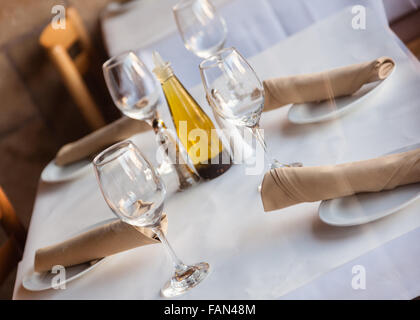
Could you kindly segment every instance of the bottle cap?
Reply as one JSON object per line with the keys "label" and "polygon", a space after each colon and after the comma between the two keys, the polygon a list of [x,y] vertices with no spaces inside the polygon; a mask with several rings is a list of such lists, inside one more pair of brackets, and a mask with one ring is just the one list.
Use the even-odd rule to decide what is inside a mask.
{"label": "bottle cap", "polygon": [[165,62],[161,56],[157,51],[153,51],[153,60],[155,67],[153,71],[157,77],[160,82],[163,82],[173,75],[173,72],[169,62]]}

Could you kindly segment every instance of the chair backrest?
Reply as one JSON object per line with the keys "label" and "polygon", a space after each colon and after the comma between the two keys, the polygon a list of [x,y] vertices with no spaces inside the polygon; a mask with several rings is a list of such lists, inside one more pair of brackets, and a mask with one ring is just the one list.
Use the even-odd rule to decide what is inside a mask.
{"label": "chair backrest", "polygon": [[89,36],[81,18],[77,11],[74,8],[70,7],[66,9],[66,23],[64,29],[54,29],[52,21],[43,31],[39,40],[41,45],[47,50],[51,50],[56,46],[62,46],[69,54],[80,73],[83,74],[87,71],[89,65],[90,57],[92,53],[92,45]]}
{"label": "chair backrest", "polygon": [[9,238],[6,243],[0,246],[0,283],[2,283],[7,276],[20,260],[22,256],[26,238],[26,231],[16,215],[16,213],[12,205],[1,187],[0,188],[0,224]]}
{"label": "chair backrest", "polygon": [[92,47],[91,42],[80,16],[74,8],[70,7],[66,9],[66,21],[64,29],[54,28],[52,22],[45,28],[41,34],[39,41],[42,46],[46,49],[49,55],[59,72],[64,82],[71,94],[81,112],[92,129],[97,129],[105,125],[105,121],[90,93],[82,77],[83,74],[88,70],[90,58],[92,54]]}

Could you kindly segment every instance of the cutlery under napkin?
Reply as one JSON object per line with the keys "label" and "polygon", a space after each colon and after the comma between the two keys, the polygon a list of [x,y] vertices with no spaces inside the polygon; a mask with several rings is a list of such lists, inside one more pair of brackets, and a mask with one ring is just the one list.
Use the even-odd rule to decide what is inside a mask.
{"label": "cutlery under napkin", "polygon": [[268,111],[287,104],[294,103],[299,103],[320,101],[335,97],[350,95],[354,93],[364,85],[364,84],[384,79],[389,76],[395,65],[394,61],[388,57],[382,57],[372,61],[355,64],[317,73],[297,75],[264,80],[263,83],[265,95],[264,107],[264,111]]}
{"label": "cutlery under napkin", "polygon": [[363,192],[374,192],[393,189],[397,186],[420,182],[420,148],[414,150],[367,160],[337,165],[306,167],[288,167],[273,169],[265,174],[261,187],[261,196],[265,212],[283,208],[303,202],[310,202],[337,198]]}
{"label": "cutlery under napkin", "polygon": [[65,145],[59,150],[56,156],[55,163],[60,166],[64,166],[92,155],[115,143],[129,138],[135,134],[150,129],[150,127],[146,122],[132,119],[127,117],[123,117],[99,129],[76,141]]}
{"label": "cutlery under napkin", "polygon": [[[116,219],[116,220],[83,233],[60,243],[36,250],[34,264],[34,269],[37,273],[51,270],[54,265],[61,265],[65,267],[71,266],[99,259],[120,252],[146,245],[160,242],[155,233],[149,228],[136,227]],[[161,223],[162,229],[166,234],[167,226],[167,218],[164,214]]]}

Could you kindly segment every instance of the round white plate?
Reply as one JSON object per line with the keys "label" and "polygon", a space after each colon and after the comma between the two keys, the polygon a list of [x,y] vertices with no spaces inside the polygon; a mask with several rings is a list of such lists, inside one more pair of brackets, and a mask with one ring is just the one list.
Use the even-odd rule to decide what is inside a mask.
{"label": "round white plate", "polygon": [[366,98],[370,96],[389,79],[395,71],[396,67],[395,65],[391,73],[386,79],[363,85],[357,92],[350,96],[337,97],[337,98],[330,100],[326,100],[319,102],[297,104],[293,104],[288,111],[288,118],[290,122],[297,124],[304,124],[321,122],[337,118],[343,115],[361,105],[361,104]]}
{"label": "round white plate", "polygon": [[[351,226],[363,224],[379,219],[396,212],[401,209],[420,198],[420,183],[417,183],[398,187],[392,190],[378,192],[362,193],[350,196],[334,199],[322,201],[319,207],[318,212],[321,220],[329,225],[338,226]],[[420,142],[394,151],[389,153],[398,153],[420,148]]]}
{"label": "round white plate", "polygon": [[[32,291],[41,291],[53,288],[53,278],[59,274],[57,273],[53,273],[50,271],[40,273],[33,271],[23,278],[22,284],[25,289]],[[103,262],[105,258],[97,260],[93,262],[89,262],[65,268],[65,280],[59,284],[66,284],[82,276],[90,271],[99,265]],[[79,233],[85,232],[101,225],[106,224],[117,219],[118,218],[111,218],[88,227]]]}
{"label": "round white plate", "polygon": [[55,159],[53,159],[44,169],[41,174],[41,178],[44,182],[48,182],[52,183],[55,182],[61,182],[71,180],[79,177],[83,175],[92,170],[91,166],[91,162],[88,160],[81,160],[71,164],[64,166],[59,166],[55,164]]}

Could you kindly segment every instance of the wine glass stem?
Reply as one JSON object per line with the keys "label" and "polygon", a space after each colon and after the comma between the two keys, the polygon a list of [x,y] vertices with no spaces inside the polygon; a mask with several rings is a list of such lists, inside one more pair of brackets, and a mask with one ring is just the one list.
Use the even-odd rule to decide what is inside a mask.
{"label": "wine glass stem", "polygon": [[175,269],[176,273],[179,274],[183,273],[188,267],[178,258],[168,241],[163,231],[162,230],[160,224],[158,227],[154,227],[153,230],[157,235],[168,253],[171,259]]}
{"label": "wine glass stem", "polygon": [[261,145],[268,160],[270,165],[272,165],[275,161],[268,150],[265,140],[262,134],[258,124],[250,128],[251,130],[256,139],[260,144]]}

